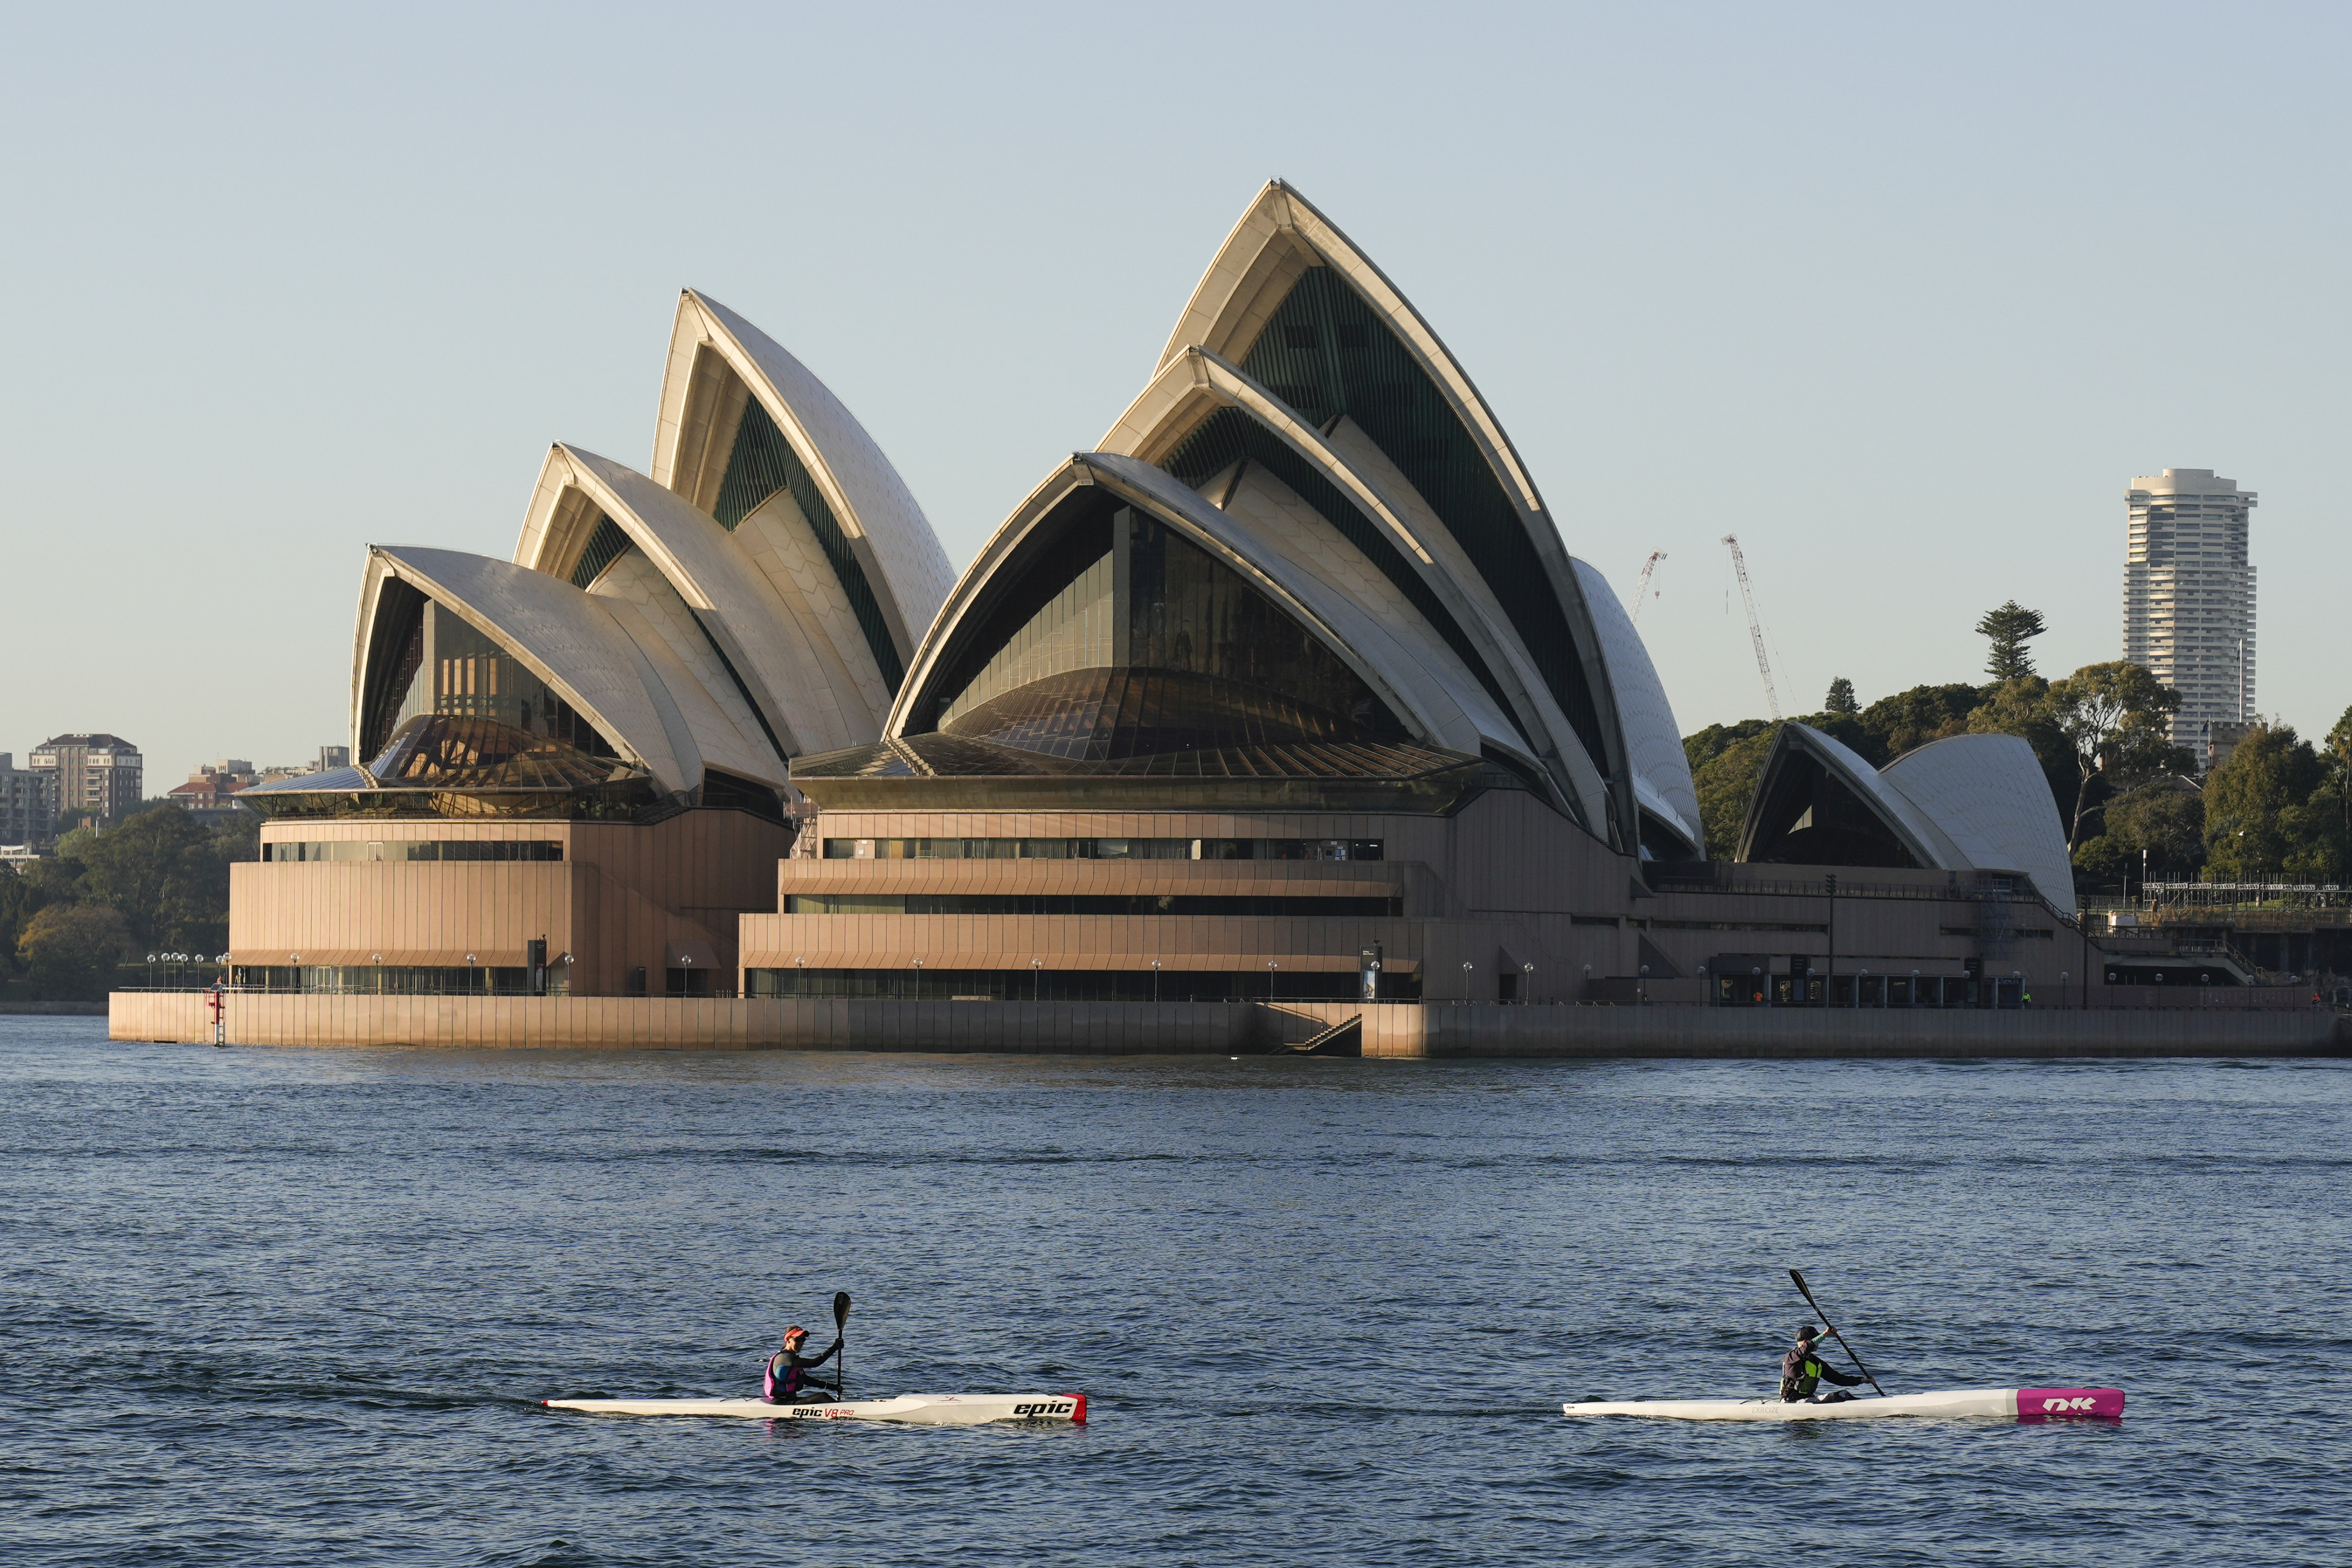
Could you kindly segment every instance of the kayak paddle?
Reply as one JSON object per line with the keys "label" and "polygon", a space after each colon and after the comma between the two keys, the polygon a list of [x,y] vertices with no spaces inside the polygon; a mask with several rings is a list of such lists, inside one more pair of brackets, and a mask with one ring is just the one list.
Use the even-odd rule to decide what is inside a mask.
{"label": "kayak paddle", "polygon": [[1885,1391],[1832,1323],[1812,1295],[1801,1271],[1791,1267],[1789,1271],[1790,1277],[1813,1310],[1821,1318],[1826,1333],[1837,1341],[1872,1386],[1883,1397],[1886,1396]]}
{"label": "kayak paddle", "polygon": [[[833,1307],[837,1340],[845,1345],[845,1321],[852,1304],[850,1293],[840,1291],[834,1298]],[[836,1395],[845,1397],[844,1368],[845,1362],[845,1349],[836,1351]]]}

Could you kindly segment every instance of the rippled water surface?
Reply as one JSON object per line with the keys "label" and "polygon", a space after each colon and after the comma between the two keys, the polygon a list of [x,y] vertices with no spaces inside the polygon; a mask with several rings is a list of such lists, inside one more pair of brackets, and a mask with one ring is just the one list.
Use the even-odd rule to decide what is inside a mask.
{"label": "rippled water surface", "polygon": [[[0,1019],[1,1553],[12,1563],[2303,1563],[2352,1559],[2352,1286],[2347,1286],[2347,1064],[1515,1063],[284,1051],[109,1044],[100,1019]],[[2095,1382],[2129,1391],[2121,1425],[1891,1422],[1727,1427],[1562,1418],[1565,1398],[1767,1393],[1802,1307],[1783,1272],[1797,1263],[1892,1390]],[[834,1290],[852,1291],[849,1391],[1086,1391],[1087,1427],[930,1429],[590,1417],[540,1409],[545,1396],[744,1393],[784,1322],[824,1323]]]}

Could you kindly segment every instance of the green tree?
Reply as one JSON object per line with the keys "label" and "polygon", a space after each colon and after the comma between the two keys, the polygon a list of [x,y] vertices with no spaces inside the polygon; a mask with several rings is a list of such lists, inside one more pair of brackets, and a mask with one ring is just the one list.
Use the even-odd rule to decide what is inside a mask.
{"label": "green tree", "polygon": [[17,946],[27,985],[34,996],[47,999],[102,1000],[113,986],[117,966],[132,949],[127,924],[116,910],[99,904],[59,904],[42,909],[26,925]]}
{"label": "green tree", "polygon": [[1991,644],[1987,670],[1996,685],[2035,674],[2025,643],[2047,631],[2040,612],[2023,608],[2012,600],[1986,613],[1974,629],[1990,640]]}
{"label": "green tree", "polygon": [[2067,744],[2077,772],[2069,836],[2069,854],[2081,846],[2091,809],[2118,778],[2143,779],[2179,768],[2187,757],[2169,741],[2168,726],[2181,701],[2178,692],[2162,685],[2145,666],[2127,661],[2114,661],[2084,667],[2047,687],[2042,701],[2048,718]]}
{"label": "green tree", "polygon": [[2352,706],[2347,708],[2326,738],[2326,747],[2344,825],[2347,832],[2352,832]]}
{"label": "green tree", "polygon": [[1983,695],[1974,685],[1958,684],[1943,685],[1919,685],[1878,700],[1863,710],[1857,718],[1866,744],[1853,747],[1875,767],[1883,767],[1896,758],[1930,742],[1968,732],[1968,716],[1981,703]]}
{"label": "green tree", "polygon": [[1691,762],[1708,859],[1728,860],[1736,853],[1750,796],[1780,727],[1766,720],[1746,720],[1731,726],[1712,726],[1685,739],[1685,754]]}
{"label": "green tree", "polygon": [[2086,841],[2074,857],[2076,865],[2097,875],[2116,880],[2145,875],[2157,880],[2192,880],[2206,862],[2204,798],[2191,788],[2158,780],[2110,800],[2103,810],[2104,832]]}
{"label": "green tree", "polygon": [[1831,683],[1823,706],[1823,710],[1828,713],[1858,716],[1861,711],[1853,683],[1845,676],[1837,676]]}
{"label": "green tree", "polygon": [[78,831],[61,841],[58,857],[82,866],[81,896],[120,911],[138,946],[210,953],[226,946],[229,863],[257,858],[257,821],[246,813],[208,830],[174,804],[149,808],[101,831]]}
{"label": "green tree", "polygon": [[2302,739],[2292,727],[2257,725],[2239,743],[2227,760],[2210,773],[2205,785],[2206,834],[2209,880],[2228,883],[2257,883],[2275,880],[2285,873],[2290,857],[2308,849],[2311,813],[2304,810],[2326,780],[2326,769],[2310,743]]}

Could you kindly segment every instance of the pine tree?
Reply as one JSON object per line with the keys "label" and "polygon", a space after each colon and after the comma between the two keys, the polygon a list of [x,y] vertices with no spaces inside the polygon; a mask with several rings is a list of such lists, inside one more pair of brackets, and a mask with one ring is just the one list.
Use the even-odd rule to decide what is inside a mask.
{"label": "pine tree", "polygon": [[1857,716],[1861,710],[1853,683],[1845,676],[1837,676],[1831,683],[1823,706],[1823,712]]}
{"label": "pine tree", "polygon": [[2012,600],[1986,614],[1974,629],[1992,643],[1987,671],[1998,684],[2036,673],[2024,643],[2047,630],[2040,612],[2023,608]]}

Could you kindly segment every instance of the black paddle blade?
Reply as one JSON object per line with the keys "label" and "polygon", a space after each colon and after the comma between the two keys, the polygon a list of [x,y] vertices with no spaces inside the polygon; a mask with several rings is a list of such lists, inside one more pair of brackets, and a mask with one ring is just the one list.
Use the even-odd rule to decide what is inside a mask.
{"label": "black paddle blade", "polygon": [[833,1312],[836,1325],[837,1332],[845,1326],[845,1321],[851,1308],[852,1301],[850,1294],[845,1291],[835,1294],[833,1304]]}

